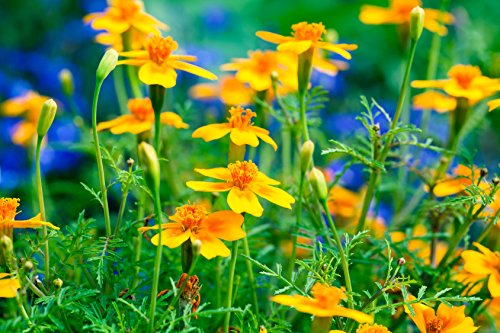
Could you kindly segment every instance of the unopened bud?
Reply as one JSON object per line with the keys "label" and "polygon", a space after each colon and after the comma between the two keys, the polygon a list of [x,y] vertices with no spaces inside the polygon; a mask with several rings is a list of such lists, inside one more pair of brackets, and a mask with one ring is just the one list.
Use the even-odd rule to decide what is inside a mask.
{"label": "unopened bud", "polygon": [[198,256],[200,254],[202,243],[199,239],[197,239],[192,242],[193,257],[194,256]]}
{"label": "unopened bud", "polygon": [[411,11],[410,16],[410,37],[415,41],[417,41],[420,37],[422,33],[424,24],[424,19],[425,13],[423,9],[419,6],[415,6]]}
{"label": "unopened bud", "polygon": [[132,167],[134,165],[135,161],[131,158],[128,158],[126,162],[129,167]]}
{"label": "unopened bud", "polygon": [[47,133],[52,124],[56,114],[57,110],[57,104],[52,98],[44,102],[39,116],[37,129],[37,133],[39,137],[44,137]]}
{"label": "unopened bud", "polygon": [[302,172],[306,172],[309,168],[310,167],[315,147],[313,142],[311,140],[307,140],[302,146],[300,153],[300,164],[301,170]]}
{"label": "unopened bud", "polygon": [[401,266],[405,265],[406,261],[406,260],[402,257],[398,259],[398,265]]}
{"label": "unopened bud", "polygon": [[12,252],[13,250],[13,244],[11,238],[5,235],[3,235],[0,239],[0,248],[1,250],[4,254],[6,256]]}
{"label": "unopened bud", "polygon": [[376,124],[374,124],[372,128],[375,132],[379,132],[380,130],[380,126],[377,122]]}
{"label": "unopened bud", "polygon": [[277,70],[276,72],[275,70],[271,72],[271,78],[273,81],[277,81],[279,76]]}
{"label": "unopened bud", "polygon": [[60,278],[56,278],[58,279],[53,280],[53,284],[56,290],[58,290],[62,288],[63,284],[63,280],[60,279]]}
{"label": "unopened bud", "polygon": [[310,171],[309,175],[311,186],[312,184],[313,189],[320,200],[324,200],[327,198],[328,194],[328,190],[326,182],[324,175],[319,169],[315,168],[314,168]]}
{"label": "unopened bud", "polygon": [[264,327],[266,326],[261,325],[259,328],[259,333],[266,333],[268,332],[266,328]]}
{"label": "unopened bud", "polygon": [[496,176],[492,179],[493,186],[494,184],[495,186],[499,184],[500,184],[500,178]]}
{"label": "unopened bud", "polygon": [[117,51],[113,49],[110,49],[106,51],[99,64],[96,73],[96,77],[97,81],[104,81],[105,78],[113,71],[117,64],[118,59],[118,55]]}
{"label": "unopened bud", "polygon": [[33,270],[34,266],[33,262],[29,260],[28,260],[24,262],[23,266],[23,270],[27,273]]}
{"label": "unopened bud", "polygon": [[139,159],[144,170],[145,176],[146,181],[151,190],[155,191],[159,188],[160,180],[160,167],[157,155],[155,149],[149,144],[143,141],[139,146],[138,151]]}
{"label": "unopened bud", "polygon": [[72,74],[68,69],[64,69],[59,72],[59,80],[61,84],[62,92],[63,90],[64,95],[69,96],[73,95],[74,91],[73,75]]}
{"label": "unopened bud", "polygon": [[480,171],[480,177],[482,178],[486,177],[488,173],[488,169],[486,168],[481,168]]}
{"label": "unopened bud", "polygon": [[328,29],[326,33],[326,38],[325,38],[327,42],[332,43],[337,43],[339,39],[339,35],[337,31],[334,29]]}

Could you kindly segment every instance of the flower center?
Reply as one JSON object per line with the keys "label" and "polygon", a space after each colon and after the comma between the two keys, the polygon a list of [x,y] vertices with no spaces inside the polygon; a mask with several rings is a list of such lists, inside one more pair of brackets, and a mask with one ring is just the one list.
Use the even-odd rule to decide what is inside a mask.
{"label": "flower center", "polygon": [[249,109],[244,109],[240,106],[236,106],[238,107],[233,107],[228,111],[231,115],[231,117],[227,118],[232,128],[237,128],[244,129],[249,126],[252,126],[253,124],[251,121],[252,118],[256,116],[256,113]]}
{"label": "flower center", "polygon": [[457,82],[462,88],[467,89],[475,78],[481,76],[481,71],[477,66],[465,65],[457,65],[452,67],[448,73],[449,77]]}
{"label": "flower center", "polygon": [[138,119],[142,121],[149,119],[154,117],[154,112],[151,101],[149,98],[137,98],[133,99],[128,100],[128,108],[133,115]]}
{"label": "flower center", "polygon": [[149,54],[150,59],[157,64],[161,66],[170,55],[174,51],[178,48],[178,44],[173,38],[169,36],[164,38],[157,36],[151,36],[146,42],[146,48]]}
{"label": "flower center", "polygon": [[442,332],[443,326],[443,321],[437,317],[426,322],[426,327],[427,333],[438,333]]}
{"label": "flower center", "polygon": [[275,54],[273,52],[265,51],[267,52],[256,51],[250,53],[250,59],[254,62],[255,66],[257,72],[264,74],[268,74],[269,75],[272,71],[276,69],[278,64]]}
{"label": "flower center", "polygon": [[200,224],[206,217],[207,213],[204,207],[194,204],[187,204],[180,207],[176,208],[176,212],[173,218],[178,221],[182,224],[185,230],[191,230],[191,232],[196,233]]}
{"label": "flower center", "polygon": [[312,23],[310,24],[306,22],[301,22],[296,24],[292,25],[292,30],[293,30],[292,34],[296,39],[301,40],[309,40],[314,42],[320,41],[322,36],[326,31],[325,26],[321,23]]}
{"label": "flower center", "polygon": [[400,16],[405,18],[409,20],[410,18],[410,14],[412,9],[417,6],[422,6],[422,2],[419,0],[392,0],[391,5],[392,9],[397,12]]}
{"label": "flower center", "polygon": [[13,221],[16,215],[16,211],[19,204],[20,199],[14,198],[0,198],[0,222],[5,221]]}
{"label": "flower center", "polygon": [[244,162],[237,161],[237,162],[228,164],[228,168],[232,178],[232,183],[236,186],[243,190],[250,184],[254,181],[258,174],[258,167],[251,161],[242,161]]}
{"label": "flower center", "polygon": [[385,327],[381,325],[375,324],[371,325],[367,324],[365,324],[361,326],[356,330],[356,333],[389,333],[388,329]]}

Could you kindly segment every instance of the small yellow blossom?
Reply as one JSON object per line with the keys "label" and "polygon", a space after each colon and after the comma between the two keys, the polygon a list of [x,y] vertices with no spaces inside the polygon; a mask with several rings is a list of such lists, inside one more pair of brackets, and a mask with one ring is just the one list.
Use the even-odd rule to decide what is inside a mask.
{"label": "small yellow blossom", "polygon": [[461,255],[464,260],[464,270],[466,273],[474,275],[478,278],[488,278],[488,289],[493,298],[500,297],[500,252],[494,252],[479,243],[473,243],[478,248],[480,252],[469,250],[464,251]]}
{"label": "small yellow blossom", "polygon": [[177,74],[176,70],[181,70],[202,77],[212,80],[218,79],[216,75],[204,69],[189,63],[195,61],[197,57],[188,55],[172,55],[172,52],[178,49],[178,43],[170,36],[164,38],[157,36],[152,36],[146,40],[145,46],[146,50],[131,51],[121,52],[120,55],[129,58],[129,59],[119,61],[118,64],[122,64],[140,66],[138,74],[140,80],[147,85],[152,85],[156,84],[168,88],[175,86],[176,82]]}
{"label": "small yellow blossom", "polygon": [[[128,108],[131,114],[120,116],[112,120],[104,122],[98,124],[97,130],[100,131],[109,129],[112,134],[121,134],[127,132],[134,134],[138,134],[150,130],[154,124],[154,112],[150,98],[137,98],[128,100]],[[178,115],[172,112],[162,112],[160,118],[161,123],[177,128],[188,128],[187,124],[183,122],[182,118]]]}
{"label": "small yellow blossom", "polygon": [[457,108],[457,102],[455,98],[446,95],[435,91],[428,91],[421,94],[415,95],[413,98],[413,106],[414,108],[423,110],[430,109],[434,110],[439,113],[443,113],[453,111]]}
{"label": "small yellow blossom", "polygon": [[209,100],[220,99],[224,104],[229,106],[244,105],[250,104],[253,100],[254,91],[248,86],[240,81],[234,76],[231,75],[222,77],[217,83],[199,83],[190,88],[189,93],[193,99],[202,100]]}
{"label": "small yellow blossom", "polygon": [[357,49],[357,45],[353,44],[336,44],[324,41],[322,38],[326,31],[325,26],[321,23],[313,23],[301,22],[296,24],[292,25],[292,36],[284,36],[274,33],[263,31],[258,31],[256,35],[264,40],[278,45],[277,50],[283,52],[291,52],[297,54],[301,54],[312,48],[314,50],[321,49],[336,53],[347,59],[353,58],[349,52]]}
{"label": "small yellow blossom", "polygon": [[312,288],[311,293],[313,298],[297,295],[278,295],[271,298],[272,301],[280,304],[293,307],[300,312],[311,314],[317,317],[328,317],[337,316],[349,318],[361,323],[373,323],[373,318],[372,316],[356,310],[346,308],[340,305],[341,301],[346,299],[347,297],[342,289],[336,287],[323,285],[320,283],[316,283]]}
{"label": "small yellow blossom", "polygon": [[[382,24],[402,24],[409,25],[410,19],[410,13],[413,8],[418,6],[422,7],[422,1],[418,0],[391,0],[389,8],[369,5],[362,6],[359,18],[365,24],[373,24],[377,25]],[[445,12],[441,13],[439,10],[433,9],[424,9],[424,27],[430,31],[434,32],[442,36],[447,34],[447,29],[444,25],[453,23],[453,16],[449,13]]]}
{"label": "small yellow blossom", "polygon": [[290,209],[295,200],[292,196],[283,190],[273,186],[281,184],[279,182],[270,178],[258,170],[258,167],[251,161],[238,161],[229,164],[227,168],[222,167],[209,169],[195,169],[195,171],[205,176],[210,177],[224,181],[223,182],[188,181],[186,185],[190,188],[196,191],[209,192],[224,192],[229,191],[227,202],[229,206],[234,212],[239,213],[246,212],[254,216],[259,217],[263,214],[263,208],[258,199],[257,195],[279,206]]}
{"label": "small yellow blossom", "polygon": [[[245,237],[245,233],[241,228],[244,221],[243,216],[228,210],[208,214],[206,210],[203,206],[195,204],[188,204],[177,208],[175,214],[168,217],[174,222],[161,224],[162,240],[162,244],[171,248],[177,247],[190,240],[192,243],[197,240],[201,241],[200,254],[210,260],[216,256],[229,257],[230,251],[221,239],[228,241],[234,241]],[[144,232],[150,230],[159,230],[158,225],[151,227],[140,227],[139,231]],[[159,241],[159,235],[154,235],[151,240],[154,245],[158,245]]]}
{"label": "small yellow blossom", "polygon": [[16,278],[7,278],[12,274],[4,273],[0,273],[0,298],[12,298],[16,297],[16,291],[21,287],[18,279]]}
{"label": "small yellow blossom", "polygon": [[50,97],[43,96],[33,91],[28,91],[20,96],[7,100],[0,105],[0,109],[2,114],[8,117],[17,117],[21,116],[25,118],[16,125],[12,138],[13,143],[25,146],[29,144],[34,138],[37,132],[37,125],[40,112],[44,102],[48,100]]}
{"label": "small yellow blossom", "polygon": [[[420,303],[414,303],[410,305],[414,309],[415,316],[412,315],[408,307],[405,305],[405,311],[410,317],[421,333],[472,333],[478,330],[474,325],[473,319],[464,315],[465,306],[456,306],[450,307],[443,303],[440,304],[436,312],[430,307]],[[414,300],[414,297],[409,297],[409,300]]]}
{"label": "small yellow blossom", "polygon": [[233,107],[229,110],[230,116],[227,123],[206,125],[199,128],[193,132],[192,137],[195,138],[202,138],[207,142],[215,140],[230,134],[230,139],[236,146],[248,145],[254,147],[259,146],[259,139],[271,145],[276,151],[278,147],[276,143],[269,135],[269,131],[253,125],[252,119],[257,114],[249,109],[244,109],[239,106],[237,107]]}

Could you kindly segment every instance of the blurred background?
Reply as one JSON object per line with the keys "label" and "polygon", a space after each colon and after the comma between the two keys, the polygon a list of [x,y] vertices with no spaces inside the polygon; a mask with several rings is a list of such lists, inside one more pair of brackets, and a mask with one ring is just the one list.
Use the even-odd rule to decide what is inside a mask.
{"label": "blurred background", "polygon": [[[359,103],[360,94],[375,99],[390,112],[394,110],[402,76],[402,67],[406,58],[396,25],[364,25],[359,20],[360,7],[364,4],[387,6],[387,0],[329,0],[272,0],[193,0],[187,1],[145,0],[146,11],[171,26],[169,32],[179,43],[182,53],[199,56],[197,64],[220,74],[219,67],[234,57],[245,57],[249,49],[274,49],[273,45],[258,39],[255,35],[256,30],[265,30],[288,35],[292,24],[302,21],[323,22],[328,29],[336,29],[339,42],[354,43],[359,45],[347,70],[334,77],[313,73],[313,85],[322,85],[329,92],[330,100],[321,114],[325,138],[348,139],[358,131],[363,132],[362,125],[354,118],[363,110]],[[0,20],[2,24],[0,39],[0,102],[19,95],[28,90],[33,90],[56,99],[62,110],[50,132],[42,157],[43,168],[54,202],[65,201],[58,209],[58,219],[72,218],[86,206],[90,196],[79,183],[96,183],[94,156],[85,145],[78,143],[89,134],[82,132],[74,122],[58,78],[59,72],[67,67],[74,75],[76,110],[89,125],[95,70],[105,48],[93,41],[97,32],[83,23],[82,18],[89,13],[103,11],[107,3],[103,0],[33,0],[27,1],[1,0],[0,5]],[[444,78],[449,68],[458,63],[478,65],[488,77],[498,77],[500,73],[499,5],[497,0],[454,0],[449,8],[457,20],[443,39],[437,77]],[[32,157],[33,151],[12,143],[11,137],[13,128],[20,119],[0,117],[0,195],[24,198],[23,214],[30,215]],[[487,118],[466,142],[476,163],[498,171],[500,135],[500,111],[488,113]],[[220,103],[191,102],[186,92],[199,78],[182,73],[177,86],[168,93],[167,108],[179,112],[192,127],[184,136],[189,139],[191,131],[206,121],[207,113],[224,109]],[[101,94],[99,120],[106,120],[119,113],[112,80],[108,78]],[[417,50],[412,79],[424,79],[427,67],[431,33],[425,30]],[[432,113],[430,133],[443,140],[447,131],[447,115]],[[358,176],[354,175],[345,185],[355,188],[363,185],[363,177],[360,171]],[[424,1],[424,8],[439,8],[440,0]],[[419,111],[412,110],[411,121],[418,124],[421,116]],[[68,193],[79,196],[85,200],[65,202]],[[179,154],[186,153],[179,148]]]}

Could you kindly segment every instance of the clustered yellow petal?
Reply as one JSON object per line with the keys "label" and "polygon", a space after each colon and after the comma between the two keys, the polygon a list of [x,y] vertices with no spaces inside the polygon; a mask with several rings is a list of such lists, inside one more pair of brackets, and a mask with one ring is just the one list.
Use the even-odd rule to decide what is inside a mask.
{"label": "clustered yellow petal", "polygon": [[488,280],[487,286],[492,298],[500,297],[500,252],[494,252],[479,243],[473,243],[480,251],[469,250],[463,251],[461,255],[464,261],[463,271],[474,281],[484,279]]}

